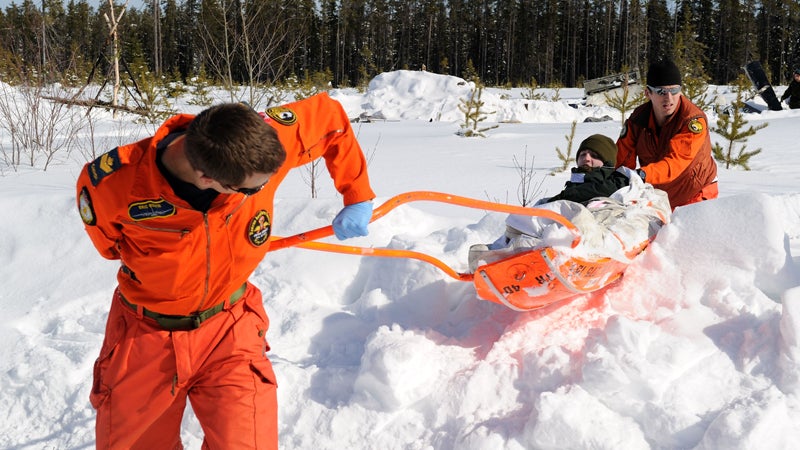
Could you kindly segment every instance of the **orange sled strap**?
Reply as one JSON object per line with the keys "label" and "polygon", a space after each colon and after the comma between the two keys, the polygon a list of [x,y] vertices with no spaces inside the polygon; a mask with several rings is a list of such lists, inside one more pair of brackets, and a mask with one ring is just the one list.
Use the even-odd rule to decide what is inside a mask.
{"label": "orange sled strap", "polygon": [[[417,259],[432,264],[454,279],[461,281],[474,281],[480,297],[503,304],[513,309],[523,311],[545,306],[534,301],[535,305],[524,299],[526,293],[518,286],[510,286],[497,287],[489,279],[484,266],[478,268],[479,279],[473,273],[459,273],[440,260],[429,255],[409,250],[365,247],[319,242],[315,241],[335,234],[331,225],[287,237],[274,237],[270,247],[270,251],[290,247],[298,247],[308,249],[365,256]],[[370,223],[384,216],[395,208],[406,203],[417,201],[431,201],[512,214],[543,217],[555,221],[570,230],[575,237],[571,245],[573,249],[580,243],[580,233],[576,226],[563,216],[550,210],[502,204],[435,192],[425,191],[414,191],[395,196],[374,209]],[[509,291],[513,298],[520,297],[517,301],[509,302],[503,291]],[[517,254],[509,259],[515,259],[532,253],[540,255],[539,251]],[[567,290],[571,296],[581,292],[571,288]],[[543,259],[538,255],[537,259]],[[521,276],[517,272],[516,277]],[[555,300],[544,303],[548,304]]]}

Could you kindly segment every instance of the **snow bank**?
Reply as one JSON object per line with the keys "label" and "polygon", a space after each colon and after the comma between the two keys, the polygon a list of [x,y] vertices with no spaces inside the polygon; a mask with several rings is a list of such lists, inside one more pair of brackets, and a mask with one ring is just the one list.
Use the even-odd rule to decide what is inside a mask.
{"label": "snow bank", "polygon": [[[679,208],[648,250],[630,266],[622,280],[604,291],[523,314],[477,298],[471,284],[452,280],[435,267],[415,260],[361,257],[288,249],[269,253],[250,280],[262,289],[271,324],[268,336],[278,384],[281,449],[528,449],[532,448],[659,449],[792,449],[800,439],[800,379],[800,282],[795,255],[800,248],[800,195],[796,192],[796,111],[769,114],[770,128],[751,138],[751,147],[766,149],[753,161],[753,172],[720,169],[722,199]],[[66,164],[47,171],[5,171],[0,184],[0,304],[6,316],[0,325],[0,447],[20,449],[93,447],[94,413],[88,402],[93,363],[102,341],[105,318],[115,283],[116,264],[99,258],[85,235],[74,204],[74,183],[80,166]],[[346,90],[346,105],[400,119],[402,108],[411,120],[358,124],[359,139],[367,150],[381,144],[370,160],[370,173],[381,199],[441,183],[449,192],[514,202],[513,158],[530,145],[537,171],[547,173],[557,164],[553,149],[562,145],[573,120],[591,112],[566,106],[574,114],[556,125],[542,112],[542,122],[503,125],[486,139],[470,140],[454,136],[452,124],[426,122],[438,111],[451,112],[461,87],[454,79],[415,72],[387,74],[374,82],[372,100]],[[370,226],[370,237],[351,240],[348,244],[403,248],[435,255],[457,270],[465,270],[468,246],[499,236],[505,215],[426,204],[402,206]],[[329,224],[341,205],[341,198],[322,187],[323,196],[311,200],[299,174],[278,192],[274,229],[283,236]],[[200,449],[203,432],[188,408],[181,433],[186,449]],[[618,132],[618,123],[579,123],[577,135]],[[568,174],[543,177],[543,191],[558,191]],[[110,117],[97,123],[97,135],[118,129]],[[378,91],[394,83],[391,105]]]}

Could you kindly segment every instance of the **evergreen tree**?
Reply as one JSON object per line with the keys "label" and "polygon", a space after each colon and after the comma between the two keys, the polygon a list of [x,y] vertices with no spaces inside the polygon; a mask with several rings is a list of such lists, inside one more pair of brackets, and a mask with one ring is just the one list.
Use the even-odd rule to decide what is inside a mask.
{"label": "evergreen tree", "polygon": [[[726,169],[732,166],[740,166],[745,170],[750,170],[749,163],[750,158],[760,153],[761,148],[747,152],[745,143],[749,137],[755,135],[757,131],[766,127],[768,122],[754,127],[744,128],[748,123],[742,111],[744,104],[742,99],[745,86],[751,84],[741,74],[737,80],[737,96],[727,114],[720,114],[716,127],[711,129],[727,140],[725,148],[717,142],[712,149],[715,159],[725,164]],[[741,147],[736,148],[739,143]]]}
{"label": "evergreen tree", "polygon": [[477,79],[475,84],[469,95],[466,99],[461,99],[461,103],[457,106],[464,115],[464,121],[461,125],[461,129],[458,134],[465,137],[487,137],[483,132],[499,127],[496,125],[479,128],[479,124],[487,119],[486,114],[490,114],[494,112],[487,112],[483,110],[484,103],[481,99],[484,88]]}
{"label": "evergreen tree", "polygon": [[[564,136],[567,142],[566,150],[563,153],[560,148],[556,146],[556,152],[559,160],[563,164],[551,172],[551,175],[555,175],[556,173],[565,171],[573,164],[574,158],[572,151],[577,122],[573,121],[571,125],[570,134]],[[524,202],[522,206],[525,206]]]}
{"label": "evergreen tree", "polygon": [[321,15],[320,20],[321,24],[320,41],[321,45],[320,54],[314,59],[318,59],[318,67],[332,70],[333,76],[333,83],[336,87],[341,85],[341,76],[337,62],[340,49],[339,30],[339,16],[336,0],[323,0],[321,8]]}
{"label": "evergreen tree", "polygon": [[720,84],[726,84],[738,77],[743,65],[757,57],[758,56],[747,51],[745,42],[748,34],[744,24],[752,21],[754,11],[745,11],[738,0],[719,0],[717,23],[719,31],[719,44],[716,49],[717,63],[715,67],[714,77]]}
{"label": "evergreen tree", "polygon": [[299,0],[296,8],[294,8],[292,20],[292,27],[297,28],[300,41],[296,50],[293,54],[289,70],[292,73],[297,73],[305,77],[311,76],[311,74],[325,70],[326,67],[320,64],[321,60],[315,56],[321,54],[322,46],[321,29],[322,31],[321,17],[316,14],[314,0]]}
{"label": "evergreen tree", "polygon": [[673,42],[672,22],[665,0],[649,0],[647,10],[648,45],[647,58],[649,62],[658,61],[668,58],[672,55],[673,51],[671,43]]}
{"label": "evergreen tree", "polygon": [[80,85],[85,82],[89,72],[97,56],[93,49],[90,30],[90,18],[94,12],[85,0],[76,1],[70,0],[67,4],[63,24],[63,47],[61,51],[63,55],[69,62],[69,73],[64,81],[72,85]]}
{"label": "evergreen tree", "polygon": [[702,109],[706,109],[711,105],[707,95],[708,77],[704,69],[706,47],[696,39],[695,29],[691,17],[691,11],[686,10],[683,16],[683,22],[676,34],[673,56],[673,60],[681,72],[683,83],[683,94],[687,97],[696,105]]}
{"label": "evergreen tree", "polygon": [[180,70],[180,62],[179,35],[181,31],[180,24],[181,22],[180,11],[175,0],[164,0],[163,5],[163,12],[160,16],[161,18],[160,31],[161,42],[160,44],[162,60],[160,65],[162,74],[171,74],[166,78],[173,78],[173,74],[180,73],[181,81],[185,79],[186,74]]}
{"label": "evergreen tree", "polygon": [[[619,111],[621,116],[621,123],[624,125],[628,112],[633,110],[637,106],[643,103],[646,99],[644,92],[640,85],[629,85],[629,80],[626,75],[623,80],[621,93],[608,94],[604,94],[607,105]],[[630,70],[626,67],[623,67],[623,73],[627,74]]]}
{"label": "evergreen tree", "polygon": [[197,23],[200,5],[198,0],[185,0],[179,5],[177,17],[175,24],[177,28],[174,33],[174,38],[176,42],[175,50],[177,54],[177,69],[184,82],[188,82],[190,77],[196,75],[206,78],[204,71],[200,64],[199,53],[194,36],[197,29]]}
{"label": "evergreen tree", "polygon": [[[150,69],[168,74],[179,73],[184,80],[204,70],[226,85],[274,82],[293,74],[303,77],[330,69],[336,86],[367,80],[377,73],[404,68],[456,75],[463,74],[470,59],[476,75],[496,86],[527,84],[533,77],[545,85],[577,86],[584,80],[620,72],[622,65],[643,70],[649,62],[673,55],[691,61],[691,79],[702,76],[704,83],[726,84],[737,77],[743,64],[759,59],[775,84],[788,82],[790,69],[800,63],[800,0],[513,0],[287,0],[280,2],[245,0],[145,0],[139,9],[129,3],[118,30],[124,62],[133,61],[139,51]],[[0,52],[5,66],[19,64],[16,70],[6,70],[4,77],[46,80],[41,74],[71,78],[76,84],[96,62],[95,81],[108,74],[109,38],[105,19],[109,6],[106,1],[97,2],[94,11],[87,0],[42,0],[26,0],[18,0],[0,12]],[[267,43],[275,44],[275,53],[268,59],[255,58],[251,47]],[[281,18],[292,34],[275,33],[275,18]],[[265,71],[254,70],[263,62]]]}

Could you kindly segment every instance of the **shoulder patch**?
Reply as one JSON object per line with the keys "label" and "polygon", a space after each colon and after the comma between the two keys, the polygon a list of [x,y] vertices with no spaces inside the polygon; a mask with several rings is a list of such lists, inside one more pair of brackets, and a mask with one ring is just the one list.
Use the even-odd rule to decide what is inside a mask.
{"label": "shoulder patch", "polygon": [[121,167],[121,163],[118,154],[118,148],[114,148],[114,149],[100,156],[92,162],[89,165],[87,169],[92,184],[96,186],[108,175],[112,173]]}
{"label": "shoulder patch", "polygon": [[157,218],[169,217],[176,214],[176,207],[162,198],[155,200],[146,200],[129,204],[128,215],[135,221],[139,221]]}
{"label": "shoulder patch", "polygon": [[271,107],[266,110],[266,115],[270,118],[283,125],[291,125],[297,122],[297,117],[295,113],[290,109],[286,107],[281,106],[277,107]]}
{"label": "shoulder patch", "polygon": [[78,200],[79,213],[83,221],[87,225],[92,226],[96,225],[96,216],[93,207],[91,199],[87,188],[84,186],[81,190]]}
{"label": "shoulder patch", "polygon": [[702,122],[698,119],[693,119],[689,122],[688,127],[689,131],[690,131],[695,134],[698,134],[702,132],[704,128]]}
{"label": "shoulder patch", "polygon": [[248,240],[256,247],[263,245],[268,239],[271,233],[271,224],[269,214],[264,210],[259,210],[251,220],[247,228],[247,232]]}

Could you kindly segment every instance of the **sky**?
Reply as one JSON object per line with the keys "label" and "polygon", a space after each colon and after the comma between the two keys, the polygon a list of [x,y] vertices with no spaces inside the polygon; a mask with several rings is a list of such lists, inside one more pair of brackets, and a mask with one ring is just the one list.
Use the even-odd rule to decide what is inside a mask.
{"label": "sky", "polygon": [[[280,447],[286,449],[791,449],[800,441],[800,268],[800,204],[797,135],[800,109],[746,114],[749,125],[770,124],[748,140],[747,149],[763,149],[751,161],[751,171],[719,166],[720,199],[678,208],[645,251],[628,266],[622,278],[604,289],[525,313],[477,297],[474,284],[451,278],[435,266],[418,260],[355,256],[289,247],[269,253],[249,280],[262,290],[271,325],[267,337],[278,382]],[[100,258],[85,233],[74,202],[74,183],[88,154],[85,147],[61,155],[46,169],[0,165],[0,306],[0,449],[93,449],[94,412],[88,401],[94,361],[101,345],[118,263]],[[583,106],[581,89],[540,90],[545,100],[525,100],[520,90],[487,89],[484,93],[487,133],[485,138],[459,137],[460,104],[470,87],[458,78],[421,72],[398,71],[378,75],[363,94],[353,90],[331,90],[352,118],[373,117],[352,124],[367,157],[377,205],[405,191],[434,191],[518,206],[519,161],[531,162],[539,197],[556,194],[568,178],[557,157],[575,120],[574,144],[594,133],[618,137],[622,118],[612,108]],[[503,230],[506,214],[434,202],[413,202],[398,207],[369,226],[370,236],[349,240],[348,244],[411,250],[434,256],[459,272],[466,271],[469,245],[493,241]],[[275,234],[284,237],[329,224],[342,205],[327,176],[320,178],[317,198],[311,199],[307,170],[296,169],[276,193]],[[146,136],[153,128],[135,124],[133,117],[93,110],[95,147],[105,149]],[[203,432],[188,407],[181,432],[186,449],[200,449]],[[200,111],[183,97],[174,106],[187,113]],[[710,86],[709,93],[731,98],[728,87]],[[9,86],[0,84],[0,97],[17,95]],[[2,134],[0,152],[10,150],[6,134]],[[613,120],[585,121],[608,116]]]}

